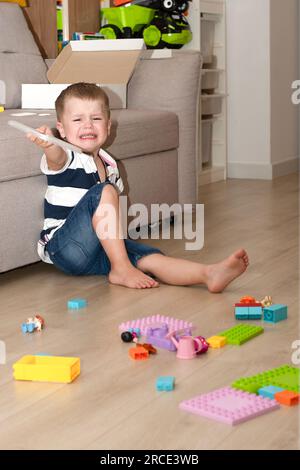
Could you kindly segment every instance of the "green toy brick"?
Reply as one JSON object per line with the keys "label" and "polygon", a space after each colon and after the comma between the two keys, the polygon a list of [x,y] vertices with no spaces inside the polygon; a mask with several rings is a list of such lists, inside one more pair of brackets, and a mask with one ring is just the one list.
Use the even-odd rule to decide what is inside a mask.
{"label": "green toy brick", "polygon": [[222,332],[217,334],[217,336],[223,336],[227,338],[227,343],[234,345],[240,345],[246,342],[259,334],[263,333],[264,329],[259,326],[255,326],[247,324],[241,324],[233,327]]}
{"label": "green toy brick", "polygon": [[244,391],[253,392],[257,392],[259,388],[269,386],[271,385],[283,388],[285,390],[292,391],[298,393],[300,392],[300,371],[298,368],[287,365],[282,365],[280,367],[266,371],[262,373],[253,376],[237,379],[232,385],[232,387],[237,388]]}

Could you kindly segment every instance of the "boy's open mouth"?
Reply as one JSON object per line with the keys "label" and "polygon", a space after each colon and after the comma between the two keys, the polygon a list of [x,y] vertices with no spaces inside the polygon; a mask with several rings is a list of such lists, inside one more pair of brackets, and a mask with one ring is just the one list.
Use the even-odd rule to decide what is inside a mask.
{"label": "boy's open mouth", "polygon": [[97,135],[96,137],[96,134],[94,134],[88,133],[90,134],[86,134],[80,135],[80,139],[87,140],[92,140],[96,139]]}

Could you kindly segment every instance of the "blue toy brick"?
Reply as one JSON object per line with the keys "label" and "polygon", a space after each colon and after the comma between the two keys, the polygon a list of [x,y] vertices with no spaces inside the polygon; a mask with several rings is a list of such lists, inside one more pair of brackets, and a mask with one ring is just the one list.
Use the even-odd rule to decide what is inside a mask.
{"label": "blue toy brick", "polygon": [[31,323],[27,324],[27,331],[30,333],[34,332],[35,328],[35,324],[34,323]]}
{"label": "blue toy brick", "polygon": [[264,321],[274,323],[287,319],[287,310],[288,310],[286,305],[279,304],[275,304],[264,308]]}
{"label": "blue toy brick", "polygon": [[136,334],[139,338],[141,335],[141,329],[139,328],[129,328],[128,331],[132,333],[136,333]]}
{"label": "blue toy brick", "polygon": [[284,389],[280,387],[276,387],[275,385],[269,385],[265,387],[261,387],[258,391],[258,394],[262,396],[262,397],[269,398],[272,400],[275,400],[275,393],[282,392],[283,392]]}
{"label": "blue toy brick", "polygon": [[235,318],[239,320],[248,320],[249,314],[249,307],[245,307],[237,306],[235,308]]}
{"label": "blue toy brick", "polygon": [[171,376],[161,376],[157,378],[156,383],[156,390],[159,391],[171,391],[174,389],[175,377]]}
{"label": "blue toy brick", "polygon": [[70,299],[68,302],[68,308],[71,309],[78,309],[83,308],[87,306],[87,301],[85,299],[77,298],[75,299]]}
{"label": "blue toy brick", "polygon": [[35,331],[35,324],[33,323],[23,323],[21,326],[22,332],[25,333],[31,333]]}
{"label": "blue toy brick", "polygon": [[258,306],[257,307],[251,306],[253,307],[249,307],[248,316],[249,316],[249,320],[254,319],[261,319],[262,317],[262,307]]}

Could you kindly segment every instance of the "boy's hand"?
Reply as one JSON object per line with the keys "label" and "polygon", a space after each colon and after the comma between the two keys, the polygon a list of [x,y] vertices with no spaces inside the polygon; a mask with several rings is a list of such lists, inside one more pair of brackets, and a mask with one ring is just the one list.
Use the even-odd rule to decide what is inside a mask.
{"label": "boy's hand", "polygon": [[[55,146],[54,144],[43,140],[37,136],[29,133],[26,135],[29,140],[34,143],[40,147],[44,149],[47,149]],[[50,135],[53,136],[53,134],[51,130],[48,126],[44,125],[46,126],[42,126],[36,129],[39,132],[46,135]]]}

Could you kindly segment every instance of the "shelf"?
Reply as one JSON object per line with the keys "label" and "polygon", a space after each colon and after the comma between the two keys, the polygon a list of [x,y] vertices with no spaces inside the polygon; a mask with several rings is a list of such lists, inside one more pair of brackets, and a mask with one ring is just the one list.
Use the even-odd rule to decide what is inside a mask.
{"label": "shelf", "polygon": [[210,0],[202,0],[204,1],[200,1],[200,12],[202,13],[223,15],[224,13],[224,1]]}
{"label": "shelf", "polygon": [[198,172],[199,186],[213,182],[226,179],[227,159],[227,86],[226,61],[226,32],[225,1],[217,0],[194,0],[190,3],[188,19],[193,34],[192,42],[188,45],[188,49],[200,50],[203,56],[202,85],[199,109],[198,133],[199,155],[197,164]]}

